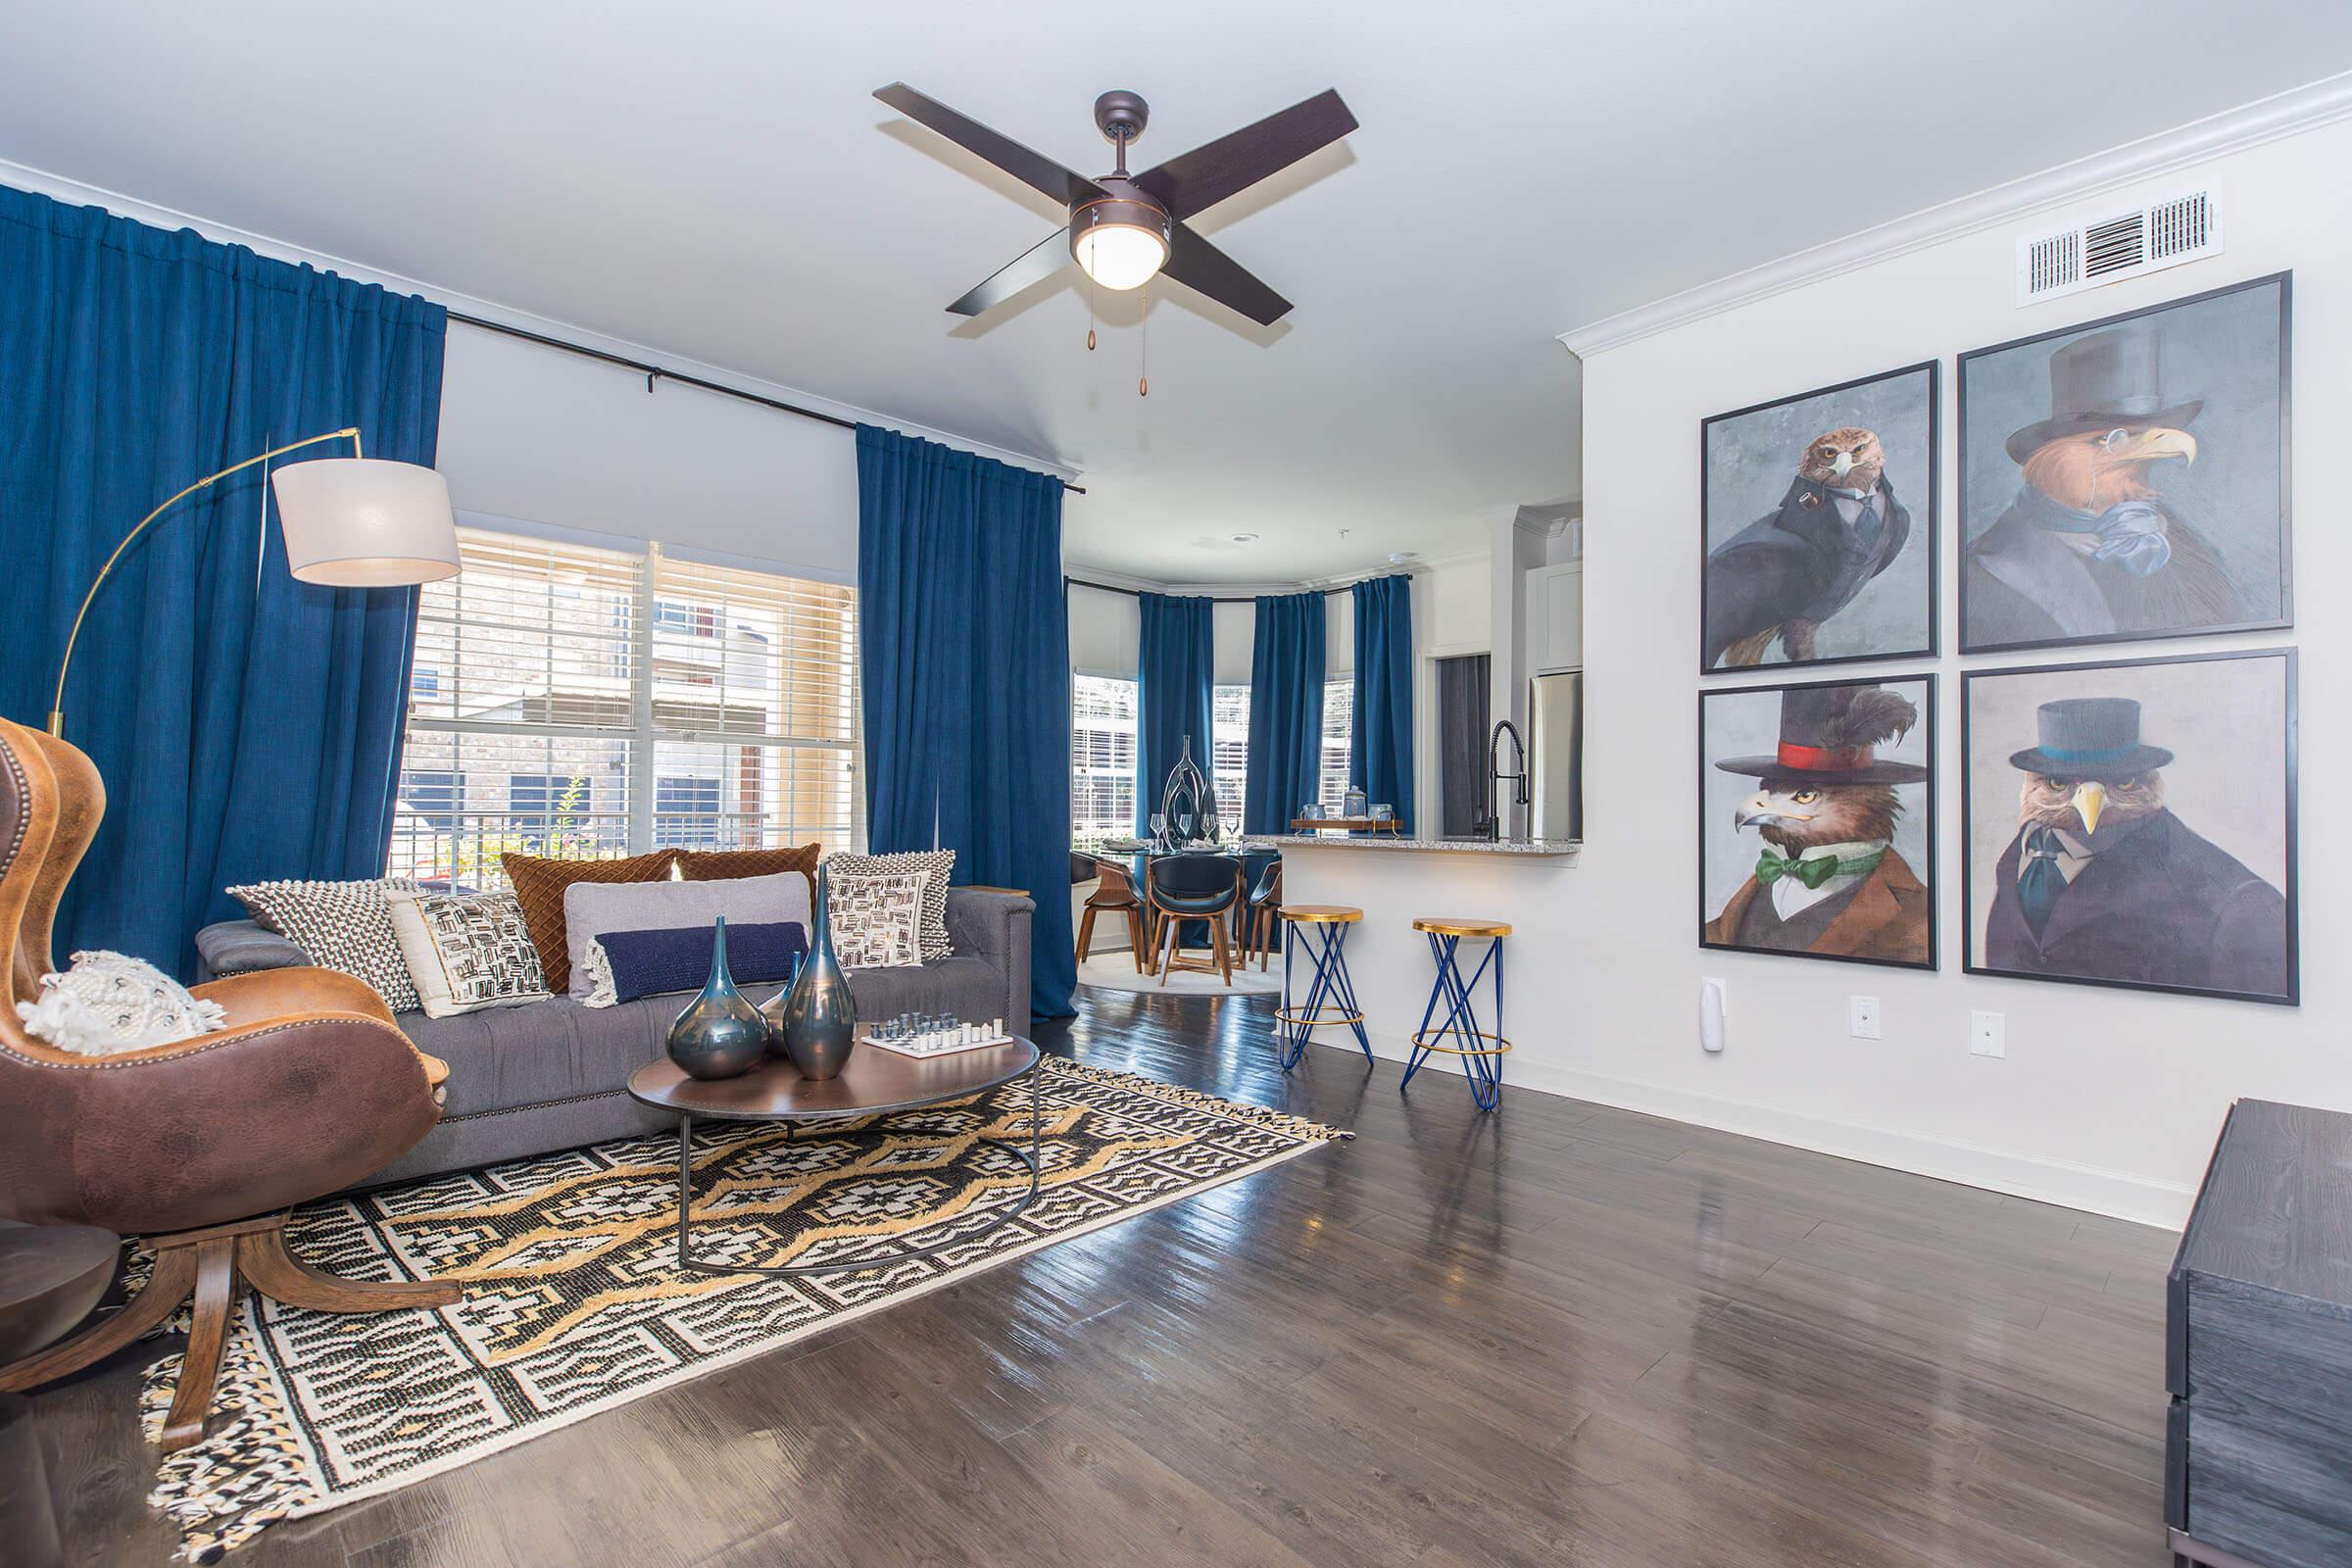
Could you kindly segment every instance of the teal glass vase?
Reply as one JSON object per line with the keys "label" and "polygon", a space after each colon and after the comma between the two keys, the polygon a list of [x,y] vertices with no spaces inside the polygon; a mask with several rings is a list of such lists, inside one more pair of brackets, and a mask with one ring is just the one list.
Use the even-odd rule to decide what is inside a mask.
{"label": "teal glass vase", "polygon": [[724,916],[714,921],[711,968],[704,989],[673,1021],[664,1044],[669,1058],[689,1077],[706,1080],[731,1078],[747,1072],[763,1058],[769,1034],[765,1016],[734,986],[727,962]]}
{"label": "teal glass vase", "polygon": [[817,872],[809,951],[788,990],[765,1006],[770,1030],[768,1050],[787,1058],[808,1078],[819,1081],[836,1077],[847,1067],[853,1049],[858,1016],[855,999],[833,946],[829,906],[829,872],[820,861]]}

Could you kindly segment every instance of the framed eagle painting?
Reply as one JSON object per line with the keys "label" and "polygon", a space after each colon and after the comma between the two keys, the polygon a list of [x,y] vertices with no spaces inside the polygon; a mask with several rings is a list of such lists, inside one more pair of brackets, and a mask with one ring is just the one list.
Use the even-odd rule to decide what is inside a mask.
{"label": "framed eagle painting", "polygon": [[2299,1000],[2296,886],[2296,657],[2292,649],[1975,671],[1963,673],[1965,966],[1968,972],[2291,1004]]}
{"label": "framed eagle painting", "polygon": [[1963,355],[1959,359],[1960,648],[1963,654],[2276,629],[2292,625],[2288,410],[2291,274],[2281,273]]}
{"label": "framed eagle painting", "polygon": [[1935,676],[1924,675],[1704,690],[1699,694],[1700,801],[1700,943],[1703,947],[1928,969],[1936,967],[1935,858]]}
{"label": "framed eagle painting", "polygon": [[1823,665],[1865,660],[1931,657],[1936,652],[1938,366],[1927,362],[1712,416],[1701,422],[1701,672],[1712,673],[1770,665]]}

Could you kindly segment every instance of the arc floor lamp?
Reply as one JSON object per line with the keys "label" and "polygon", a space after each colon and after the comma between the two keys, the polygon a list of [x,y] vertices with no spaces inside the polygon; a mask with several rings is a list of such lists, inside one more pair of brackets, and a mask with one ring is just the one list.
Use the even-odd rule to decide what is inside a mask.
{"label": "arc floor lamp", "polygon": [[48,726],[50,735],[63,738],[65,689],[72,659],[89,608],[128,547],[172,506],[224,478],[284,454],[325,442],[349,440],[353,450],[350,458],[320,458],[275,470],[269,476],[276,497],[291,575],[302,581],[337,587],[404,586],[443,579],[460,570],[455,521],[445,479],[433,469],[410,463],[365,459],[358,427],[347,427],[275,447],[196,481],[161,503],[129,531],[102,566],[76,612],[61,661]]}

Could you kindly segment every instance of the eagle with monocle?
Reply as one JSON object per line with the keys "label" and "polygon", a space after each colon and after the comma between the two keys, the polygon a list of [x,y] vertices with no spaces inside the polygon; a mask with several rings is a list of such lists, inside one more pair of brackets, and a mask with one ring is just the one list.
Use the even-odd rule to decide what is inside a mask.
{"label": "eagle with monocle", "polygon": [[1735,809],[1735,826],[1757,829],[1763,845],[1755,869],[1703,931],[1709,944],[1773,951],[1914,962],[1929,961],[1931,894],[1891,844],[1903,807],[1894,787],[1925,781],[1928,769],[1915,763],[1878,760],[1874,748],[1909,733],[1920,717],[1912,701],[1871,682],[1790,689],[1783,693],[1779,743],[1775,754],[1718,760],[1718,769],[1757,777],[1762,787]]}
{"label": "eagle with monocle", "polygon": [[2187,428],[2204,407],[2201,399],[2163,404],[2157,336],[2143,329],[2127,327],[2092,333],[2052,353],[2049,364],[2052,416],[2011,433],[2004,446],[2024,481],[2010,507],[1965,551],[1966,644],[1975,647],[2229,626],[2251,616],[2216,547],[2156,487],[2152,470],[2162,463],[2194,464],[2199,445]]}

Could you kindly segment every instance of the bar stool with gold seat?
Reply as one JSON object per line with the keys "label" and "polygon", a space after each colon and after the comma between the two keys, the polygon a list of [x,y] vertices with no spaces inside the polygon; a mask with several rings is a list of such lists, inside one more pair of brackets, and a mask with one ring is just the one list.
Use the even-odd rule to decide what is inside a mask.
{"label": "bar stool with gold seat", "polygon": [[[1315,1026],[1344,1023],[1350,1026],[1367,1062],[1375,1060],[1363,1025],[1363,1015],[1347,969],[1344,949],[1348,931],[1364,917],[1360,907],[1289,904],[1277,910],[1284,926],[1285,963],[1282,1003],[1276,1013],[1279,1066],[1287,1072],[1298,1063]],[[1291,1004],[1295,953],[1302,950],[1313,963],[1313,974],[1301,1005],[1295,1009]]]}
{"label": "bar stool with gold seat", "polygon": [[[1502,945],[1513,929],[1508,923],[1487,919],[1425,917],[1414,920],[1414,929],[1427,935],[1438,972],[1421,1027],[1412,1036],[1413,1049],[1398,1088],[1403,1089],[1434,1054],[1461,1056],[1475,1105],[1482,1112],[1496,1108],[1501,1083],[1501,1056],[1511,1051],[1511,1042],[1499,1033],[1481,1030],[1472,994],[1492,966],[1494,1022],[1500,1031],[1502,1004]],[[1489,941],[1489,949],[1466,982],[1457,961],[1458,944],[1464,939]],[[1444,1020],[1434,1032],[1429,1025],[1442,999],[1448,1007]]]}

